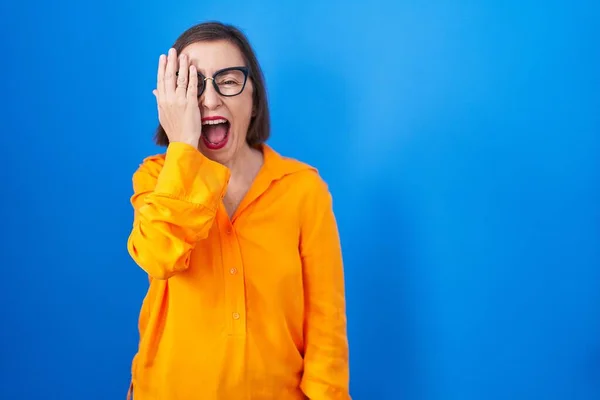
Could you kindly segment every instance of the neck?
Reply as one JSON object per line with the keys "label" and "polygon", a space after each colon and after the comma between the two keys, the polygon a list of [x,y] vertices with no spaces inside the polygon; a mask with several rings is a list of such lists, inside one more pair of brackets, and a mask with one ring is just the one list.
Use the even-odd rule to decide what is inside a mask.
{"label": "neck", "polygon": [[261,151],[250,147],[246,145],[239,150],[238,154],[225,164],[224,165],[230,169],[232,180],[237,181],[250,179],[252,180],[262,165],[263,161],[263,155]]}

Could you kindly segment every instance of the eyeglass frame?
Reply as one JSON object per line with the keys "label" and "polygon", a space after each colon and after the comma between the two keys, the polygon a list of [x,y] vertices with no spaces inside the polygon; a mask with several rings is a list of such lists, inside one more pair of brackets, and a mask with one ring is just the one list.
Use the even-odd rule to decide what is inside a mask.
{"label": "eyeglass frame", "polygon": [[[202,90],[198,92],[197,96],[200,97],[207,87],[206,80],[212,80],[213,86],[218,94],[225,97],[232,97],[240,95],[244,91],[249,75],[249,68],[244,66],[236,66],[234,67],[228,67],[218,70],[210,77],[206,77],[200,72],[197,73],[199,81],[198,82],[202,81],[203,83]],[[235,70],[241,71],[244,75],[244,82],[241,89],[237,94],[230,95],[222,94],[214,78],[218,75],[224,72],[230,71]],[[176,76],[178,76],[180,72],[176,71]]]}

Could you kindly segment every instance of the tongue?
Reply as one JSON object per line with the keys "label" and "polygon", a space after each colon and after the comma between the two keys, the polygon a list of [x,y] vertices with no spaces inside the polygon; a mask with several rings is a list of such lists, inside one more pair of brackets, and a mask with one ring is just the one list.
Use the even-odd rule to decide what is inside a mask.
{"label": "tongue", "polygon": [[209,125],[204,125],[202,133],[208,141],[214,144],[220,143],[224,140],[227,133],[227,124],[223,124]]}

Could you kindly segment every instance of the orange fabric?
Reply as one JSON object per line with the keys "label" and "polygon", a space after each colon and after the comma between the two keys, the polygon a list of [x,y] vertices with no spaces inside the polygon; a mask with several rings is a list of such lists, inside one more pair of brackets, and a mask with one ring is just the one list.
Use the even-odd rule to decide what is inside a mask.
{"label": "orange fabric", "polygon": [[350,399],[343,268],[339,238],[329,190],[315,169],[298,161],[282,157],[267,145],[263,146],[265,162],[250,190],[231,219],[227,216],[222,201],[230,175],[227,168],[206,158],[192,146],[172,142],[164,154],[146,158],[133,177],[134,193],[131,200],[135,210],[134,224],[128,243],[129,254],[150,277],[150,285],[142,306],[139,320],[140,342],[132,367],[132,387],[134,400],[251,400]]}

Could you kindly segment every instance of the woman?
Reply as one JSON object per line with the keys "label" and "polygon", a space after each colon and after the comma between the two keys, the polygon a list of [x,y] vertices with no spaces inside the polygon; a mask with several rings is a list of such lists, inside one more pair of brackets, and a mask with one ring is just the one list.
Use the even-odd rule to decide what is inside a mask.
{"label": "woman", "polygon": [[165,153],[146,158],[134,174],[132,204],[136,213],[127,248],[135,262],[149,275],[150,283],[139,317],[140,343],[132,365],[131,392],[136,400],[238,400],[350,399],[343,270],[339,239],[328,188],[312,166],[281,156],[265,143],[269,135],[269,114],[261,69],[245,36],[234,27],[216,23],[205,23],[192,27],[181,35],[167,54],[159,58],[156,90],[160,126],[157,131],[157,143],[168,146]]}

